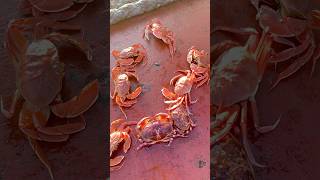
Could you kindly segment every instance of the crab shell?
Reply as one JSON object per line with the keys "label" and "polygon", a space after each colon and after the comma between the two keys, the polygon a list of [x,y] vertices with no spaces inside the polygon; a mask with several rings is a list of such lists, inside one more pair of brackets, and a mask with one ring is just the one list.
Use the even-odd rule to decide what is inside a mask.
{"label": "crab shell", "polygon": [[120,74],[115,81],[115,90],[118,94],[119,97],[124,98],[125,98],[128,93],[130,90],[130,83],[129,78],[127,74],[123,73],[124,74]]}
{"label": "crab shell", "polygon": [[195,125],[191,119],[191,118],[186,110],[187,109],[183,106],[178,106],[177,108],[170,112],[170,115],[172,119],[174,127],[177,131],[178,133],[183,134],[187,134],[189,130],[191,130]]}
{"label": "crab shell", "polygon": [[162,119],[158,119],[154,117],[146,117],[142,119],[138,122],[136,130],[137,130],[138,134],[138,138],[144,142],[152,142],[161,141],[161,140],[171,136],[174,131],[173,126],[173,122],[171,118],[166,114],[164,114],[168,116],[168,118]]}
{"label": "crab shell", "polygon": [[187,57],[187,62],[190,64],[196,64],[198,66],[207,66],[201,61],[203,57],[207,55],[204,50],[202,50],[200,51],[193,46],[189,49],[189,51]]}
{"label": "crab shell", "polygon": [[[22,96],[29,102],[38,107],[43,107],[51,103],[54,99],[62,87],[62,81],[64,74],[64,64],[59,61],[58,52],[57,48],[51,41],[44,39],[35,41],[30,44],[26,52],[26,58],[22,58],[21,65],[18,72],[20,78],[18,82],[18,85],[21,91]],[[50,83],[44,83],[46,82],[52,82]]]}
{"label": "crab shell", "polygon": [[253,54],[249,53],[245,47],[234,47],[224,52],[217,60],[213,67],[213,104],[219,106],[229,106],[241,101],[246,100],[252,95],[252,92],[255,92],[258,87],[259,78],[257,66],[256,62],[254,58]]}
{"label": "crab shell", "polygon": [[190,92],[192,88],[194,79],[194,74],[191,74],[191,76],[187,75],[188,76],[183,76],[177,80],[176,85],[175,83],[174,91],[176,95],[181,96],[182,96]]}

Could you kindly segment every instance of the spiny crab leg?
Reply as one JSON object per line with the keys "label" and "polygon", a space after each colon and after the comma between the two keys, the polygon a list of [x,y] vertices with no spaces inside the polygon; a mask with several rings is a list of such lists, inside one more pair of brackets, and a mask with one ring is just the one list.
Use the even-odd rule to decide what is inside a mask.
{"label": "spiny crab leg", "polygon": [[78,116],[88,110],[96,101],[98,97],[99,93],[99,87],[98,80],[95,80],[90,83],[86,85],[79,95],[66,102],[54,105],[51,106],[51,109],[54,114],[59,117],[64,118],[73,118]]}
{"label": "spiny crab leg", "polygon": [[267,166],[261,164],[256,161],[251,150],[248,140],[247,133],[247,112],[248,114],[247,107],[247,102],[243,102],[242,104],[241,102],[241,121],[240,123],[241,127],[242,137],[244,148],[248,157],[249,161],[254,165],[262,168]]}

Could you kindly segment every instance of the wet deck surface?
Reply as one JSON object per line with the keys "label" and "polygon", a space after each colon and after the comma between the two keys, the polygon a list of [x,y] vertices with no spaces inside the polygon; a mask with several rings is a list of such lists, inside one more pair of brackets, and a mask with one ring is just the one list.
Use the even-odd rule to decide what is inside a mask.
{"label": "wet deck surface", "polygon": [[[256,168],[256,175],[258,180],[285,179],[290,179],[294,180],[303,179],[319,179],[320,173],[318,169],[320,165],[320,142],[317,140],[319,136],[319,126],[320,88],[319,80],[320,78],[320,71],[319,64],[317,64],[313,79],[309,78],[312,63],[308,63],[294,75],[287,79],[282,81],[273,91],[269,92],[268,91],[275,79],[274,67],[270,67],[260,87],[256,97],[260,118],[263,124],[270,124],[276,120],[280,114],[283,114],[281,121],[277,129],[267,134],[259,135],[252,130],[252,137],[250,138],[255,157],[260,162],[267,164],[269,168],[261,169]],[[224,1],[215,1],[213,9],[214,21],[214,25],[224,25],[236,28],[243,27],[257,27],[255,20],[255,10],[250,4],[249,0],[242,0],[236,3],[230,0]],[[310,10],[320,8],[320,4],[314,0],[306,2],[310,3],[304,7]],[[216,38],[213,38],[216,43],[224,39],[230,39],[230,36],[220,34],[217,33]],[[317,40],[317,44],[319,44],[319,31],[315,32]]]}
{"label": "wet deck surface", "polygon": [[[105,4],[103,0],[97,0],[91,4],[75,19],[69,22],[81,25],[84,28],[85,36],[93,51],[93,63],[98,67],[94,73],[87,73],[79,72],[70,67],[70,73],[67,73],[67,80],[70,94],[74,95],[78,93],[83,86],[95,78],[98,78],[101,84],[100,89],[101,90],[100,97],[92,108],[84,114],[87,122],[87,126],[85,130],[74,135],[65,143],[43,143],[41,144],[46,152],[53,169],[56,180],[65,179],[105,179],[106,175],[106,162],[105,158],[106,148],[105,138],[106,134],[107,115],[106,108],[108,104],[106,101],[105,84],[105,77],[107,77],[106,54],[106,47],[108,42],[106,40],[107,34],[105,30],[107,24],[105,12]],[[40,162],[32,150],[27,140],[18,128],[17,121],[18,116],[15,116],[10,122],[0,113],[0,179],[8,179],[12,180],[19,179],[48,179],[50,178],[46,168]],[[0,83],[1,81],[0,92],[1,95],[8,95],[15,91],[15,75],[14,66],[8,58],[1,43],[0,56]],[[4,39],[4,33],[10,20],[19,17],[16,10],[17,4],[17,0],[9,1],[1,7],[0,16],[0,35],[1,33],[0,42],[2,43]]]}
{"label": "wet deck surface", "polygon": [[[146,66],[142,64],[137,66],[137,74],[143,86],[143,93],[138,99],[138,103],[131,108],[125,110],[130,121],[137,121],[146,116],[150,116],[160,112],[165,112],[165,108],[164,99],[160,91],[162,87],[169,87],[169,80],[175,75],[175,71],[179,69],[187,69],[188,65],[186,61],[186,57],[188,50],[192,45],[209,52],[209,33],[210,29],[209,12],[209,0],[183,0],[161,8],[149,13],[128,20],[115,25],[111,27],[111,35],[110,50],[116,49],[119,50],[127,47],[135,43],[141,43],[147,50],[149,59]],[[169,148],[164,144],[159,144],[144,148],[139,151],[135,150],[138,145],[137,139],[132,135],[133,142],[130,150],[125,156],[125,160],[121,169],[111,173],[111,179],[138,179],[159,180],[182,179],[209,179],[209,169],[210,163],[209,150],[209,120],[210,116],[209,107],[210,100],[209,95],[209,86],[202,86],[201,88],[192,90],[192,95],[193,99],[199,98],[199,102],[191,106],[193,114],[192,118],[198,126],[189,134],[189,138],[175,139]],[[142,36],[145,24],[153,18],[158,18],[176,34],[177,50],[173,61],[171,60],[167,46],[157,39],[153,38],[148,42],[143,39]],[[110,101],[111,121],[120,118],[125,118],[114,102]],[[110,66],[114,67],[114,58],[110,56]],[[209,56],[206,61],[209,62]],[[113,90],[113,84],[110,89]]]}

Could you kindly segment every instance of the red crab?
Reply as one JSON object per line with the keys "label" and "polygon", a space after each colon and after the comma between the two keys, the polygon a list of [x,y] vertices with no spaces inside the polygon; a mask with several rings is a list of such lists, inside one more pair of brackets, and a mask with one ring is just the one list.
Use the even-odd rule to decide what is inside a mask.
{"label": "red crab", "polygon": [[187,135],[196,125],[191,118],[185,107],[186,106],[179,106],[173,110],[169,112],[169,114],[173,122],[174,129],[175,129],[178,134]]}
{"label": "red crab", "polygon": [[133,44],[133,45],[120,51],[116,50],[114,50],[112,51],[112,55],[116,58],[117,62],[116,61],[117,66],[125,68],[128,71],[133,69],[134,67],[145,59],[147,58],[146,51],[142,44]]}
{"label": "red crab", "polygon": [[161,39],[163,42],[169,46],[169,49],[171,57],[173,58],[174,54],[176,51],[175,38],[173,32],[171,31],[161,23],[159,19],[153,19],[145,26],[144,35],[144,39],[149,40],[149,34],[153,34],[156,38]]}
{"label": "red crab", "polygon": [[190,68],[193,73],[195,73],[196,77],[196,83],[198,83],[196,87],[197,88],[201,86],[205,83],[207,82],[207,84],[209,83],[210,79],[209,70],[210,72],[210,65],[208,64],[204,64],[203,59],[206,55],[207,57],[207,53],[203,50],[200,51],[193,46],[189,49],[189,51],[187,57],[187,61],[190,65]]}
{"label": "red crab", "polygon": [[136,127],[138,140],[142,143],[137,147],[137,151],[143,147],[152,145],[157,143],[168,142],[169,147],[171,143],[175,137],[187,137],[181,134],[177,134],[176,130],[173,127],[173,121],[169,115],[165,113],[159,113],[151,117],[145,117],[143,118],[138,122]]}
{"label": "red crab", "polygon": [[172,110],[176,108],[184,103],[186,107],[188,114],[192,115],[189,108],[189,104],[193,104],[197,102],[197,100],[193,101],[191,99],[191,90],[193,85],[196,80],[195,74],[193,73],[189,70],[179,70],[180,74],[174,77],[170,80],[170,85],[174,85],[174,92],[172,92],[166,88],[163,88],[161,91],[164,97],[170,100],[164,102],[171,105],[167,110]]}
{"label": "red crab", "polygon": [[31,14],[35,17],[41,17],[50,18],[51,20],[60,21],[66,21],[71,19],[75,17],[85,9],[89,2],[90,3],[94,1],[95,0],[20,0],[19,5],[19,9],[21,13],[25,15],[29,15]]}
{"label": "red crab", "polygon": [[[65,71],[65,65],[72,65],[79,67],[79,63],[90,64],[91,56],[86,45],[77,41],[69,36],[56,33],[52,33],[46,34],[44,29],[48,29],[53,24],[55,28],[68,29],[68,25],[56,23],[35,18],[13,20],[9,25],[6,36],[6,48],[10,57],[14,62],[17,73],[17,89],[8,110],[4,105],[9,103],[4,100],[1,96],[1,111],[7,118],[11,118],[15,111],[16,105],[20,100],[24,100],[23,106],[20,111],[19,122],[19,128],[28,138],[32,147],[39,158],[49,170],[51,178],[53,179],[53,174],[51,168],[45,155],[37,141],[58,142],[66,141],[69,137],[69,135],[80,131],[84,129],[86,124],[82,114],[88,110],[97,100],[99,93],[99,86],[97,80],[92,81],[83,88],[79,95],[69,100],[64,101],[65,97],[60,93],[63,88],[63,83]],[[68,53],[82,55],[84,58],[77,59],[78,63],[68,59],[69,58],[65,51],[68,46]],[[52,126],[48,126],[48,121],[54,117],[60,119],[63,124]],[[26,35],[28,30],[33,31],[35,39],[28,39]],[[69,122],[66,118],[74,118],[74,123]],[[49,27],[42,27],[47,24]],[[72,30],[75,27],[70,26]]]}
{"label": "red crab", "polygon": [[255,98],[256,93],[270,55],[272,39],[268,32],[264,31],[260,37],[258,33],[251,29],[244,29],[243,32],[251,34],[245,46],[241,46],[236,43],[231,41],[227,41],[217,44],[213,49],[213,53],[217,59],[213,59],[213,70],[212,74],[213,87],[211,91],[212,95],[212,104],[217,107],[215,120],[212,122],[212,126],[214,134],[211,138],[211,145],[213,145],[221,140],[226,135],[227,135],[235,123],[239,114],[241,114],[241,120],[240,124],[241,128],[243,143],[249,159],[256,166],[262,167],[264,166],[256,162],[250,149],[247,137],[247,116],[248,110],[247,105],[247,101],[249,101],[252,109],[255,127],[259,133],[264,133],[272,130],[279,124],[280,118],[275,124],[271,126],[260,127],[259,124],[257,108]]}
{"label": "red crab", "polygon": [[[273,88],[282,80],[290,76],[296,72],[302,67],[309,61],[313,61],[313,65],[311,75],[313,74],[316,63],[320,56],[320,49],[319,45],[316,45],[312,30],[316,27],[320,27],[320,23],[314,23],[311,25],[314,20],[317,19],[315,13],[317,11],[312,11],[311,16],[314,19],[309,19],[302,13],[292,6],[292,4],[285,1],[281,1],[279,5],[276,1],[269,0],[267,5],[264,1],[254,0],[253,3],[258,10],[257,19],[259,22],[261,28],[264,29],[268,28],[270,33],[272,34],[276,43],[285,45],[289,47],[279,52],[274,52],[271,58],[270,62],[275,64],[283,62],[294,59],[293,63],[281,72],[278,77],[272,88]],[[272,9],[276,6],[276,10]],[[298,44],[294,42],[296,40]]]}
{"label": "red crab", "polygon": [[134,73],[130,72],[123,71],[120,67],[114,67],[112,70],[112,78],[114,82],[115,89],[113,95],[111,95],[111,98],[115,100],[121,111],[124,115],[127,120],[127,116],[123,109],[123,106],[127,108],[132,106],[137,102],[136,98],[141,94],[142,90],[140,86],[135,89],[136,90],[131,91],[132,87],[131,86],[131,82],[134,81],[138,82],[138,78],[137,77]]}
{"label": "red crab", "polygon": [[137,124],[138,123],[133,121],[127,122],[126,122],[122,119],[118,119],[114,121],[113,121],[110,126],[110,169],[111,171],[120,169],[121,167],[120,163],[123,161],[124,157],[123,155],[114,157],[112,159],[112,157],[114,153],[119,147],[120,143],[124,142],[123,146],[123,150],[125,154],[129,149],[131,145],[131,139],[129,133],[131,129],[128,126]]}

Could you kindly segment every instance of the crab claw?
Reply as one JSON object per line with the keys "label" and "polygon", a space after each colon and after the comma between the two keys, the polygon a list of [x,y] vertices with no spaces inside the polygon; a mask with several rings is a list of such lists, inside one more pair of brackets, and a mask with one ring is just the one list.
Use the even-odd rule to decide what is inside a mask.
{"label": "crab claw", "polygon": [[49,127],[47,126],[46,125],[48,121],[50,112],[50,108],[48,108],[41,111],[35,112],[33,115],[33,121],[35,128],[40,132],[49,135],[68,135],[76,133],[83,130],[85,128],[86,124],[84,117],[81,114],[79,118],[80,120],[76,122],[72,123],[67,123],[62,125],[50,126]]}
{"label": "crab claw", "polygon": [[22,132],[29,137],[33,139],[41,141],[54,142],[61,142],[66,141],[69,137],[69,135],[56,135],[54,136],[45,134],[41,132],[37,131],[33,124],[33,112],[27,103],[24,103],[24,104],[20,113],[19,122],[19,127]]}
{"label": "crab claw", "polygon": [[110,166],[112,167],[113,166],[117,166],[118,165],[123,161],[124,157],[125,156],[118,156],[112,159],[110,159]]}
{"label": "crab claw", "polygon": [[166,88],[162,88],[161,92],[164,97],[171,100],[176,99],[176,94],[175,94]]}
{"label": "crab claw", "polygon": [[90,83],[81,91],[79,96],[77,96],[66,102],[60,104],[52,105],[51,108],[52,112],[57,116],[61,118],[73,118],[78,116],[88,110],[96,101],[98,97],[99,93],[99,87],[98,80],[95,80]]}

